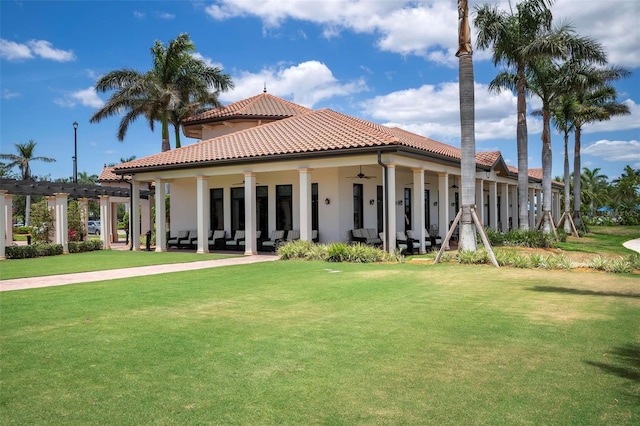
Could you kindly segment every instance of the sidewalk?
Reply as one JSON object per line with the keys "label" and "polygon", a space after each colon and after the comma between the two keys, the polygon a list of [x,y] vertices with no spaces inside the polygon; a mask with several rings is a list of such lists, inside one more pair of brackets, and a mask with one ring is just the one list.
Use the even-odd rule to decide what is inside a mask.
{"label": "sidewalk", "polygon": [[640,239],[634,239],[623,243],[623,246],[626,248],[637,252],[640,253]]}
{"label": "sidewalk", "polygon": [[0,281],[0,291],[7,291],[46,287],[126,278],[131,277],[151,275],[183,271],[187,271],[226,266],[241,265],[261,262],[274,261],[280,258],[276,255],[253,255],[241,257],[185,263],[157,265],[138,267],[69,274],[53,275],[49,276],[3,280]]}

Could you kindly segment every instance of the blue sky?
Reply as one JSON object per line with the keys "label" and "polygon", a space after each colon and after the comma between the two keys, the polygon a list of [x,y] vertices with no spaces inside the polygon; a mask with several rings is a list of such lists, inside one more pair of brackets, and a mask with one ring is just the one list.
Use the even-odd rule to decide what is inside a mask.
{"label": "blue sky", "polygon": [[[88,120],[109,96],[94,91],[95,79],[111,70],[129,68],[144,72],[152,68],[149,50],[156,39],[166,43],[184,31],[190,34],[199,55],[206,61],[222,68],[234,79],[235,89],[219,96],[225,104],[261,93],[265,83],[270,93],[314,109],[327,108],[383,124],[397,126],[459,147],[458,87],[456,1],[334,0],[295,0],[139,1],[0,1],[0,153],[15,153],[14,144],[36,140],[38,155],[56,158],[56,163],[32,163],[33,174],[53,178],[73,176],[74,121],[78,121],[78,171],[99,174],[104,165],[134,155],[139,158],[159,152],[162,141],[158,125],[153,133],[142,119],[131,127],[123,143],[116,139],[119,117],[92,124]],[[558,0],[553,7],[554,21],[570,20],[579,33],[597,38],[607,49],[610,63],[624,66],[633,72],[632,77],[616,84],[620,101],[627,104],[633,114],[583,128],[582,157],[583,167],[598,168],[612,179],[619,175],[626,164],[640,169],[640,3],[636,0]],[[476,151],[500,150],[508,164],[516,165],[515,96],[510,92],[488,93],[487,85],[499,70],[493,67],[488,52],[474,52],[476,88]],[[529,116],[529,167],[541,167],[540,120]],[[563,136],[553,132],[553,176],[563,174]],[[536,99],[529,100],[529,111],[541,106]],[[183,145],[198,141],[182,137]],[[508,2],[498,2],[504,10]],[[470,0],[471,8],[480,2]]]}

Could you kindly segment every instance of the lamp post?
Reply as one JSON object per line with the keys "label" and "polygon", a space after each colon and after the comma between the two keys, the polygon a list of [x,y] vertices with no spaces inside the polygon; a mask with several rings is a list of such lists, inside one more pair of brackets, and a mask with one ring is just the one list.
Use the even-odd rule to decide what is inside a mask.
{"label": "lamp post", "polygon": [[77,132],[78,124],[75,120],[73,123],[74,133],[74,148],[73,167],[73,182],[77,184]]}

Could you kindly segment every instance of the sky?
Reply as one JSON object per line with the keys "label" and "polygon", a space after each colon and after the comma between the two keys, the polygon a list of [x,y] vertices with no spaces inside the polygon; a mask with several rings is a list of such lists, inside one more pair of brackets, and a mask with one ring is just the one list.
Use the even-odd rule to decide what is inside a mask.
{"label": "sky", "polygon": [[[98,175],[104,166],[135,155],[138,159],[161,151],[160,125],[153,133],[144,119],[132,124],[123,142],[117,141],[118,116],[91,125],[89,118],[104,105],[110,94],[97,94],[93,86],[99,77],[112,70],[130,68],[144,73],[152,68],[150,49],[156,40],[166,44],[183,32],[189,34],[196,47],[196,56],[231,75],[236,88],[218,96],[224,105],[261,93],[266,84],[267,92],[313,109],[326,108],[389,126],[395,126],[459,147],[460,143],[457,42],[457,1],[333,0],[96,1],[20,1],[0,0],[0,153],[16,153],[14,144],[37,141],[36,155],[55,158],[56,163],[32,162],[32,175],[53,179],[73,176],[74,144],[77,140],[78,172]],[[584,126],[582,137],[582,165],[615,179],[627,165],[640,169],[640,2],[636,0],[557,0],[552,8],[555,23],[571,23],[579,34],[594,38],[605,46],[610,64],[628,68],[632,77],[615,83],[620,101],[629,107],[631,115]],[[488,85],[502,67],[494,68],[489,51],[474,50],[476,117],[476,151],[501,151],[507,164],[516,166],[516,96],[511,92],[490,93]],[[528,115],[529,168],[541,167],[541,119]],[[562,135],[552,131],[553,177],[563,175],[564,148]],[[529,113],[542,105],[535,97],[528,100]],[[508,10],[509,2],[495,1],[501,9]],[[199,142],[182,136],[182,145]],[[484,2],[469,0],[470,9]],[[572,170],[573,136],[569,147]],[[472,38],[475,47],[475,30],[472,26]],[[78,122],[76,135],[72,123]]]}

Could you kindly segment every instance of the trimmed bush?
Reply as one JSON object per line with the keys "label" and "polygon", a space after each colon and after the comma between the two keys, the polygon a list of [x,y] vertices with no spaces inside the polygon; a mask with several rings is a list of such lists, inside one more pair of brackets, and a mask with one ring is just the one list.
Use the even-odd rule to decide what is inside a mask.
{"label": "trimmed bush", "polygon": [[399,252],[390,254],[378,248],[372,246],[361,244],[355,244],[349,245],[342,243],[332,243],[327,245],[319,244],[315,244],[305,241],[299,240],[284,244],[278,248],[278,255],[284,260],[298,259],[309,260],[318,260],[332,262],[366,263],[383,262],[397,262],[403,259]]}
{"label": "trimmed bush", "polygon": [[5,254],[8,259],[20,259],[40,257],[47,256],[51,256],[63,254],[63,249],[62,245],[56,244],[43,243],[39,244],[20,246],[10,246],[6,247]]}

